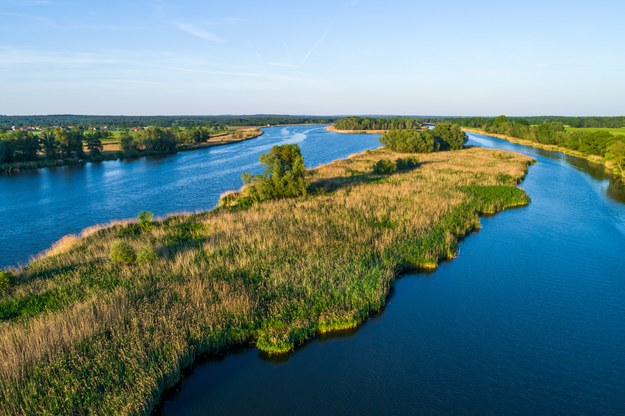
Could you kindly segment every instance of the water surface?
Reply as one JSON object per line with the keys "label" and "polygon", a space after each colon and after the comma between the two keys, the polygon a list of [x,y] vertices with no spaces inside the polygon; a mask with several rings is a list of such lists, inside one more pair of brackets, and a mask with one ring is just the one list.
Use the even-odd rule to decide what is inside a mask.
{"label": "water surface", "polygon": [[163,403],[162,412],[167,415],[242,414],[306,414],[543,415],[625,415],[625,270],[622,264],[625,252],[625,206],[621,203],[624,191],[583,161],[471,133],[471,144],[517,151],[537,158],[522,186],[532,198],[531,205],[482,219],[483,229],[462,242],[458,258],[443,264],[434,274],[411,274],[399,279],[385,311],[349,335],[313,340],[283,361],[266,360],[252,347],[197,366],[179,387],[179,391]]}
{"label": "water surface", "polygon": [[136,217],[138,211],[149,210],[160,216],[171,212],[206,210],[215,206],[222,192],[241,187],[241,173],[246,172],[259,173],[263,170],[258,161],[259,156],[275,145],[295,143],[301,147],[307,167],[312,167],[338,159],[344,158],[350,154],[378,147],[377,135],[343,135],[325,130],[323,125],[265,128],[263,136],[247,141],[218,147],[179,153],[174,155],[49,168],[25,171],[15,175],[0,175],[0,267],[27,261],[29,257],[47,248],[55,241],[67,234],[76,233],[89,226],[114,220]]}

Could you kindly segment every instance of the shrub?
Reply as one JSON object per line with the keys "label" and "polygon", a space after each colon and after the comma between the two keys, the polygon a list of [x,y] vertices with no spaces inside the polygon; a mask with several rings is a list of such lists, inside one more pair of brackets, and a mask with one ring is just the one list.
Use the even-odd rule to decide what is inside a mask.
{"label": "shrub", "polygon": [[147,232],[153,228],[153,218],[154,214],[152,212],[146,211],[141,211],[138,215],[139,220],[139,224],[142,230]]}
{"label": "shrub", "polygon": [[373,167],[373,173],[382,175],[386,175],[394,173],[397,169],[397,168],[394,162],[393,162],[389,160],[383,159],[376,162]]}
{"label": "shrub", "polygon": [[109,256],[110,260],[114,263],[121,264],[130,264],[134,263],[136,259],[136,255],[134,249],[126,242],[122,240],[115,240],[111,245]]}
{"label": "shrub", "polygon": [[0,293],[5,291],[9,287],[12,282],[13,278],[12,274],[9,272],[0,270]]}
{"label": "shrub", "polygon": [[408,157],[406,158],[401,158],[396,160],[396,165],[397,171],[404,171],[413,169],[417,167],[418,165],[418,159],[415,157]]}
{"label": "shrub", "polygon": [[137,254],[137,263],[142,264],[147,264],[156,262],[158,259],[158,255],[155,249],[151,245],[146,245],[139,250]]}

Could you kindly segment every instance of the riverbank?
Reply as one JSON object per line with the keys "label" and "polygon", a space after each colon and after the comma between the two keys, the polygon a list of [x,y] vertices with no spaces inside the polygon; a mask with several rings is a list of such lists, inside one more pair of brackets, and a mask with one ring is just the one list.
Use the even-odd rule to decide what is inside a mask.
{"label": "riverbank", "polygon": [[387,130],[340,130],[335,128],[334,124],[327,126],[324,128],[329,131],[338,133],[347,134],[383,134],[387,132]]}
{"label": "riverbank", "polygon": [[[96,155],[87,154],[81,158],[49,159],[44,159],[32,161],[0,164],[0,173],[6,173],[13,174],[24,170],[64,166],[115,160],[120,160],[135,159],[140,157],[173,154],[176,153],[139,150],[136,151],[124,152],[119,149],[110,150],[106,150],[107,147],[111,148],[111,142],[103,143],[105,150]],[[194,144],[184,144],[177,147],[176,152],[181,151],[189,151],[236,143],[247,140],[259,137],[263,134],[261,127],[247,127],[238,129],[235,133],[222,134],[212,137],[207,142]]]}
{"label": "riverbank", "polygon": [[570,156],[586,160],[592,163],[603,166],[610,171],[613,175],[625,177],[625,173],[621,175],[621,173],[614,167],[612,163],[597,155],[585,155],[584,153],[555,145],[547,145],[526,139],[522,139],[502,134],[490,133],[484,130],[472,128],[462,127],[463,131],[489,136],[508,141],[512,143],[535,148],[547,151],[561,153]]}
{"label": "riverbank", "polygon": [[[479,215],[528,203],[528,196],[515,185],[524,177],[531,159],[520,155],[478,148],[419,155],[420,165],[416,170],[384,176],[370,174],[373,164],[380,159],[395,159],[406,156],[383,150],[369,151],[309,172],[310,194],[304,198],[269,201],[245,210],[222,209],[194,215],[176,216],[142,227],[137,224],[114,225],[59,244],[52,252],[5,276],[10,285],[0,296],[0,413],[149,413],[164,392],[181,378],[181,372],[203,354],[221,352],[232,346],[250,342],[266,353],[284,353],[319,333],[356,326],[383,307],[394,279],[408,268],[434,268],[439,261],[455,256],[458,239],[479,226]],[[122,239],[137,255],[124,264],[109,262],[111,246]]]}

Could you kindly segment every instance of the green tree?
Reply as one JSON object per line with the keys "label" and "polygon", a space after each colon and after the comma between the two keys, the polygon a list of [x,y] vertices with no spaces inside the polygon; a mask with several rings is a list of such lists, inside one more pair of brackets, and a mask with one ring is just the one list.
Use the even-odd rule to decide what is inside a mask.
{"label": "green tree", "polygon": [[176,136],[171,129],[156,127],[148,127],[140,132],[138,139],[147,151],[170,153],[176,151],[178,143]]}
{"label": "green tree", "polygon": [[467,140],[467,135],[462,130],[460,126],[457,124],[442,122],[436,125],[432,132],[441,150],[458,150],[463,147]]}
{"label": "green tree", "polygon": [[263,175],[259,175],[253,176],[245,173],[242,178],[244,182],[249,185],[246,189],[246,193],[245,197],[251,198],[252,202],[257,202],[268,199],[301,196],[305,195],[307,187],[305,178],[306,170],[303,157],[299,146],[295,144],[273,146],[270,152],[263,154],[260,158],[261,164],[265,166],[265,171]]}
{"label": "green tree", "polygon": [[54,133],[59,150],[62,157],[82,157],[84,153],[82,144],[83,140],[83,133],[81,130],[77,129],[66,130],[62,128],[56,128]]}
{"label": "green tree", "polygon": [[43,150],[47,159],[52,159],[56,158],[58,150],[57,142],[55,137],[54,130],[50,129],[44,129],[40,136],[40,140]]}
{"label": "green tree", "polygon": [[605,154],[605,158],[613,163],[618,170],[620,171],[621,175],[625,174],[625,141],[617,141],[610,145],[607,149]]}
{"label": "green tree", "polygon": [[404,153],[429,153],[438,149],[437,144],[432,133],[428,130],[424,131],[418,130],[389,130],[379,138],[379,142],[391,150]]}
{"label": "green tree", "polygon": [[123,152],[136,152],[137,150],[137,144],[133,137],[126,131],[121,134],[119,141],[120,147]]}
{"label": "green tree", "polygon": [[109,133],[104,133],[100,131],[93,131],[86,134],[85,136],[87,148],[91,155],[98,155],[103,151],[102,139],[107,137]]}

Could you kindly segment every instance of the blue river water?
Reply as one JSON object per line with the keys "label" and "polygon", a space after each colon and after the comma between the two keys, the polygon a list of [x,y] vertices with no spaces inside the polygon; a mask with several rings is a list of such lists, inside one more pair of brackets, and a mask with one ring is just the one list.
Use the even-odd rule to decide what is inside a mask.
{"label": "blue river water", "polygon": [[265,359],[251,347],[199,364],[164,401],[160,411],[165,415],[246,414],[269,414],[537,415],[625,415],[625,208],[622,188],[610,182],[605,174],[586,162],[509,143],[489,137],[471,134],[470,144],[525,153],[538,160],[521,185],[533,199],[530,205],[482,219],[482,230],[463,240],[457,257],[429,274],[408,274],[399,279],[384,311],[354,331],[311,341],[284,360]]}
{"label": "blue river water", "polygon": [[[244,348],[197,365],[158,410],[167,415],[246,414],[567,415],[625,415],[625,191],[601,169],[581,160],[516,145],[490,137],[471,134],[469,144],[526,153],[537,160],[521,185],[533,199],[530,205],[483,218],[481,230],[463,240],[457,257],[429,274],[407,274],[397,281],[385,310],[356,330],[313,340],[286,358],[271,361],[252,348]],[[268,127],[260,138],[236,144],[161,157],[27,171],[14,176],[0,175],[0,267],[23,262],[67,233],[77,233],[89,225],[136,216],[138,211],[149,210],[158,215],[174,212],[211,209],[225,190],[240,188],[240,173],[261,171],[257,158],[276,144],[299,143],[310,168],[378,145],[376,135],[340,135],[326,131],[322,126]]]}
{"label": "blue river water", "polygon": [[307,167],[314,167],[364,150],[378,147],[377,135],[346,135],[326,131],[323,125],[266,128],[263,135],[258,138],[234,144],[180,153],[168,156],[116,161],[24,171],[16,175],[0,175],[0,267],[25,262],[32,256],[42,251],[66,234],[78,233],[86,227],[115,220],[135,217],[142,210],[152,211],[156,215],[184,211],[191,212],[213,208],[224,191],[241,188],[241,174],[245,172],[260,173],[262,168],[258,161],[260,155],[267,152],[274,145],[297,143],[301,147]]}

